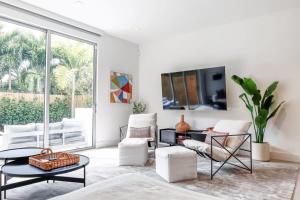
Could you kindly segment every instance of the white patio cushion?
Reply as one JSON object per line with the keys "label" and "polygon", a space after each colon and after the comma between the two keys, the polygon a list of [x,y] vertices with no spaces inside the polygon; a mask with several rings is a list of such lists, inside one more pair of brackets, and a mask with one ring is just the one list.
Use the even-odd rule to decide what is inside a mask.
{"label": "white patio cushion", "polygon": [[[186,147],[200,152],[205,153],[209,155],[211,155],[211,145],[204,142],[199,142],[201,141],[187,139],[183,141],[184,146],[186,146]],[[212,158],[218,161],[225,161],[230,155],[226,150],[215,146],[212,146],[213,150],[213,154]],[[232,149],[228,147],[226,147],[231,153],[232,151]]]}
{"label": "white patio cushion", "polygon": [[18,133],[31,132],[35,131],[36,127],[37,126],[33,123],[29,123],[31,124],[21,125],[5,125],[4,128],[4,132],[8,134]]}
{"label": "white patio cushion", "polygon": [[[215,126],[213,130],[214,131],[218,132],[222,132],[229,133],[229,135],[244,134],[248,131],[252,123],[248,121],[240,120],[220,120]],[[243,140],[245,136],[238,136],[234,137],[228,137],[226,141],[226,146],[231,148],[234,149],[240,145],[240,144]]]}
{"label": "white patio cushion", "polygon": [[81,128],[82,124],[80,123],[82,122],[76,119],[70,118],[71,119],[65,118],[63,118],[62,122],[64,130],[66,128]]}
{"label": "white patio cushion", "polygon": [[157,119],[157,114],[155,113],[150,113],[146,114],[134,114],[130,115],[128,123],[128,127],[126,137],[129,138],[130,136],[130,127],[138,128],[149,127],[150,125],[150,136],[152,137],[147,139],[149,140],[153,140],[155,139],[155,135]]}

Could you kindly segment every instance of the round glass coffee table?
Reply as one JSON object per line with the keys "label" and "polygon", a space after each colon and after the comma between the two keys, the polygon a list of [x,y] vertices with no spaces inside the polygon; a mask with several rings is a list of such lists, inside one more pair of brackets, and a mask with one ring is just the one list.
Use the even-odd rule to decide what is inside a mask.
{"label": "round glass coffee table", "polygon": [[[59,181],[72,182],[79,183],[83,183],[86,187],[86,167],[89,163],[89,158],[80,154],[80,162],[76,164],[55,169],[47,171],[42,170],[28,164],[28,159],[30,156],[40,154],[41,149],[33,148],[32,149],[28,148],[24,148],[20,149],[15,149],[3,151],[0,152],[0,159],[5,160],[5,164],[1,167],[1,175],[3,173],[5,180],[3,185],[0,177],[0,200],[2,199],[2,191],[6,192],[8,190],[28,185],[44,181],[50,181],[48,180]],[[79,178],[62,176],[57,176],[66,173],[73,171],[78,170],[83,168],[83,178]],[[33,178],[31,179],[9,184],[8,185],[6,181],[6,177],[14,177]],[[14,161],[7,162],[12,159]]]}

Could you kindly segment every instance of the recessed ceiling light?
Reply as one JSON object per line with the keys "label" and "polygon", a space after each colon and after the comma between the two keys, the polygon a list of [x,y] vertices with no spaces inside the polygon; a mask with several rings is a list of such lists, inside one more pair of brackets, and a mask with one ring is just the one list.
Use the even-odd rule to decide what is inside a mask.
{"label": "recessed ceiling light", "polygon": [[135,32],[136,31],[140,31],[142,29],[138,27],[134,27]]}

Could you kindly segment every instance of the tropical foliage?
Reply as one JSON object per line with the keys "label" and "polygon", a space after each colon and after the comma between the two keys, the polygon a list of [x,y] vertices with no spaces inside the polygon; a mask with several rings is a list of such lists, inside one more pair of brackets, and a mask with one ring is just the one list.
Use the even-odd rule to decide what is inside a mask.
{"label": "tropical foliage", "polygon": [[[0,90],[5,91],[15,91],[41,93],[43,89],[45,73],[45,56],[46,52],[45,47],[45,39],[44,35],[38,36],[25,32],[15,31],[1,31],[1,23],[0,26]],[[52,58],[51,75],[51,94],[71,94],[73,90],[75,94],[90,94],[92,87],[92,56],[91,49],[81,43],[68,43],[61,41],[57,41],[52,47],[51,51],[53,59]]]}
{"label": "tropical foliage", "polygon": [[[8,98],[0,98],[0,130],[3,130],[3,126],[7,124],[14,125],[33,123],[43,123],[44,115],[43,103],[36,101],[27,101],[24,99],[17,100]],[[60,121],[64,118],[67,118],[71,116],[71,108],[68,102],[68,99],[60,99],[56,98],[49,106],[50,114],[50,122],[56,122]]]}
{"label": "tropical foliage", "polygon": [[[45,34],[41,32],[37,33],[33,31],[24,31],[20,28],[12,28],[18,26],[3,24],[0,23],[0,93],[9,93],[20,94],[24,93],[31,94],[43,94],[45,90],[46,52],[46,45]],[[62,95],[66,97],[62,99],[58,99],[49,105],[50,115],[50,122],[59,121],[64,117],[69,117],[74,116],[75,104],[75,95],[87,96],[90,100],[86,99],[87,106],[90,106],[92,100],[93,59],[93,50],[90,45],[58,36],[54,38],[53,35],[51,46],[51,53],[52,57],[50,71],[50,95]],[[4,124],[23,124],[43,121],[43,102],[39,101],[32,101],[25,99],[15,100],[12,95],[9,99],[5,97],[0,98],[0,131]]]}
{"label": "tropical foliage", "polygon": [[256,139],[256,143],[264,143],[264,136],[268,121],[275,116],[277,112],[280,108],[284,102],[281,102],[279,105],[275,106],[275,100],[274,93],[278,85],[278,81],[273,82],[266,90],[262,95],[260,90],[257,87],[255,81],[250,78],[242,78],[236,75],[232,75],[232,80],[242,87],[244,91],[239,97],[244,103],[246,107],[249,111],[251,113],[251,117],[253,122]]}

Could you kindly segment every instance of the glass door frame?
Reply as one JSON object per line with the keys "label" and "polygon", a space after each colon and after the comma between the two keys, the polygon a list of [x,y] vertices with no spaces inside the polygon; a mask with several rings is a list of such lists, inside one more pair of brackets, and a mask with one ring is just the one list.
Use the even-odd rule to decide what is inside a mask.
{"label": "glass door frame", "polygon": [[77,151],[91,149],[96,147],[96,98],[97,80],[96,82],[97,74],[97,61],[98,57],[97,50],[97,43],[96,43],[82,39],[77,37],[62,33],[50,30],[47,30],[46,33],[47,40],[46,41],[46,72],[47,76],[45,79],[47,86],[47,90],[45,92],[45,109],[44,113],[48,114],[47,115],[45,114],[45,118],[47,117],[47,124],[43,126],[45,127],[44,132],[45,133],[43,142],[45,148],[49,148],[49,114],[50,92],[51,83],[50,78],[50,72],[52,55],[51,50],[51,35],[56,35],[70,39],[76,41],[82,42],[93,46],[93,73],[92,96],[93,94],[92,101],[92,145],[87,147],[79,148],[69,150],[67,150],[72,152],[72,151],[76,152]]}
{"label": "glass door frame", "polygon": [[97,87],[97,80],[98,58],[98,50],[97,52],[98,45],[96,42],[92,42],[88,40],[56,31],[48,29],[22,22],[12,19],[6,17],[0,16],[0,20],[20,26],[40,31],[45,34],[45,55],[46,53],[45,60],[45,70],[44,85],[45,89],[44,94],[44,117],[43,124],[44,122],[43,145],[44,149],[49,147],[49,114],[50,92],[51,83],[50,78],[50,71],[52,55],[51,52],[51,35],[53,34],[61,36],[70,39],[88,44],[93,46],[93,67],[92,96],[93,94],[92,101],[92,145],[87,147],[79,148],[68,150],[73,152],[95,148],[96,146],[96,109],[97,103],[96,105]]}

